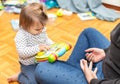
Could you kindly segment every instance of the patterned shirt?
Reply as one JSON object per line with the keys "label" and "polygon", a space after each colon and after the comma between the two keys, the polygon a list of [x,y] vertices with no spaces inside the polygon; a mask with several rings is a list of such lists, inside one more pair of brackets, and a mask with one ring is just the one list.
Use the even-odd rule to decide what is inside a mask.
{"label": "patterned shirt", "polygon": [[17,33],[15,39],[14,38],[16,46],[18,52],[20,64],[21,63],[25,65],[28,65],[36,63],[34,62],[36,53],[38,53],[40,50],[39,46],[43,44],[49,45],[53,44],[53,41],[50,39],[49,38],[46,33],[46,29],[45,27],[41,33],[37,35],[33,35],[29,33],[23,29],[21,28]]}

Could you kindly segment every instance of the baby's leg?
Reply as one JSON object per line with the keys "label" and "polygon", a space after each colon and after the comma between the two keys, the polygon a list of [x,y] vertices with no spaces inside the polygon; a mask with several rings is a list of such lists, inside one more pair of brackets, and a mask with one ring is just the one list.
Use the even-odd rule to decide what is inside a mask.
{"label": "baby's leg", "polygon": [[20,72],[17,73],[7,78],[8,83],[13,82],[17,82],[18,81],[18,77],[20,73]]}
{"label": "baby's leg", "polygon": [[22,65],[21,63],[21,72],[18,78],[19,83],[22,84],[38,84],[35,78],[35,74],[34,73],[36,66],[36,64],[30,65]]}

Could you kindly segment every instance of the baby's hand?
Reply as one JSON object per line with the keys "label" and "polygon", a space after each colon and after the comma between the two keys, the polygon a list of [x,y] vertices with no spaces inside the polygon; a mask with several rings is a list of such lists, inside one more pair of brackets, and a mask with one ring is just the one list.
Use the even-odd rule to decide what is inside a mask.
{"label": "baby's hand", "polygon": [[40,51],[46,51],[50,49],[50,46],[46,45],[41,45],[40,46],[39,45]]}

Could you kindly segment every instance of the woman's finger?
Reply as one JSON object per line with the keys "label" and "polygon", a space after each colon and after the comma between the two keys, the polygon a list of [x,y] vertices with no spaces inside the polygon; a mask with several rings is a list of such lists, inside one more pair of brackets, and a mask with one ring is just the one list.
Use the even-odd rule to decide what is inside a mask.
{"label": "woman's finger", "polygon": [[95,49],[93,48],[88,48],[90,49],[86,49],[85,52],[91,52]]}
{"label": "woman's finger", "polygon": [[89,61],[92,61],[94,57],[92,54],[89,58]]}
{"label": "woman's finger", "polygon": [[87,61],[88,60],[92,54],[93,53],[87,53],[86,56]]}
{"label": "woman's finger", "polygon": [[98,68],[97,70],[97,66],[93,72],[95,74],[93,74],[96,79],[97,77],[97,75],[96,75]]}
{"label": "woman's finger", "polygon": [[88,64],[86,60],[83,60],[85,70],[86,69],[88,69]]}
{"label": "woman's finger", "polygon": [[90,53],[91,54],[87,54],[86,58],[88,61],[92,61],[94,57],[94,54]]}
{"label": "woman's finger", "polygon": [[84,71],[84,66],[83,59],[81,59],[80,62],[80,66],[83,71]]}
{"label": "woman's finger", "polygon": [[89,69],[92,70],[93,62],[92,64],[92,60],[91,62],[90,60]]}
{"label": "woman's finger", "polygon": [[97,67],[96,67],[93,72],[95,73],[93,74],[96,74],[98,69]]}

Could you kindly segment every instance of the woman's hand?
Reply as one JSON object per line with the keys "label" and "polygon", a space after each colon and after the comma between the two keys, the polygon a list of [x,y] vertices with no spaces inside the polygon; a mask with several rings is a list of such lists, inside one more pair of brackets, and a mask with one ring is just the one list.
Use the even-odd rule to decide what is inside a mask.
{"label": "woman's hand", "polygon": [[50,49],[50,46],[46,45],[41,45],[40,46],[39,45],[40,51],[46,51]]}
{"label": "woman's hand", "polygon": [[105,57],[105,53],[103,49],[95,48],[90,48],[84,51],[86,52],[85,56],[86,54],[86,58],[88,61],[97,62],[103,60]]}
{"label": "woman's hand", "polygon": [[97,74],[97,69],[96,67],[94,71],[92,71],[92,64],[94,63],[90,62],[89,67],[87,61],[83,59],[81,61],[80,59],[80,64],[81,68],[83,71],[88,82],[88,84],[90,84],[90,81],[93,79],[97,79],[96,72]]}

